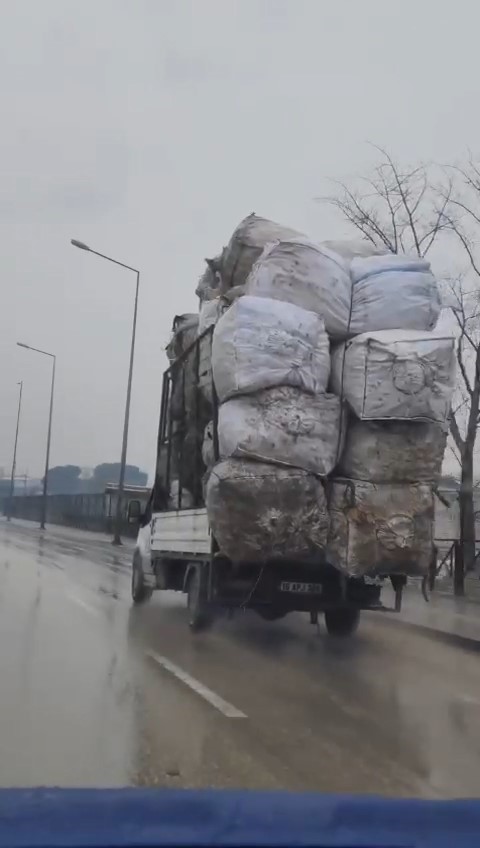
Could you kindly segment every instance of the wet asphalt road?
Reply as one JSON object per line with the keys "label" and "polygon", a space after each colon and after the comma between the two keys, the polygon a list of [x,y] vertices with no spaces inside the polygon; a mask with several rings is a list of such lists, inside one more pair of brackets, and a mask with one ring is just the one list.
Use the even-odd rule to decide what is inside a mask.
{"label": "wet asphalt road", "polygon": [[147,606],[132,609],[129,597],[129,547],[118,551],[95,535],[51,527],[43,534],[32,524],[0,521],[0,785],[116,786],[129,784],[186,787],[232,787],[379,793],[394,796],[478,796],[480,783],[480,679],[478,654],[436,642],[434,638],[377,614],[365,615],[356,637],[346,642],[335,642],[309,624],[306,616],[295,615],[271,625],[248,613],[218,622],[211,632],[194,636],[187,629],[184,596],[157,592]]}

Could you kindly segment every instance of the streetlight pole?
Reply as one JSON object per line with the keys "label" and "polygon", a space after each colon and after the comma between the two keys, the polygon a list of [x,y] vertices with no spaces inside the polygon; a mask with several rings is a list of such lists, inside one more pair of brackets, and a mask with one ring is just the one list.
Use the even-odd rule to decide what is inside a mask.
{"label": "streetlight pole", "polygon": [[19,381],[17,384],[19,387],[19,392],[17,416],[16,427],[13,456],[11,473],[10,490],[8,506],[7,521],[11,520],[15,482],[16,460],[18,439],[21,408],[22,401],[23,381]]}
{"label": "streetlight pole", "polygon": [[71,239],[71,245],[91,253],[128,270],[136,274],[136,286],[133,317],[131,340],[128,378],[124,420],[120,467],[115,519],[114,536],[112,541],[113,545],[121,545],[122,511],[127,452],[132,383],[135,345],[140,274],[138,270],[90,248],[84,243],[75,239]]}
{"label": "streetlight pole", "polygon": [[56,359],[56,355],[30,346],[17,341],[17,345],[24,348],[41,354],[49,357],[53,360],[52,367],[51,389],[50,396],[49,416],[47,438],[45,469],[43,484],[43,490],[42,507],[40,525],[40,529],[45,529],[47,514],[48,477],[50,452],[53,406],[55,379]]}

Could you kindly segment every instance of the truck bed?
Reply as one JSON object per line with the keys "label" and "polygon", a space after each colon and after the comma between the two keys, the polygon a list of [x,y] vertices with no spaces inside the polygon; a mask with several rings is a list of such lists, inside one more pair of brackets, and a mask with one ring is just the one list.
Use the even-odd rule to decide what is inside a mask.
{"label": "truck bed", "polygon": [[204,555],[209,556],[211,551],[211,535],[206,508],[187,509],[154,513],[152,517],[152,525],[151,548],[153,554],[158,553],[164,555],[171,554],[175,556],[195,557]]}

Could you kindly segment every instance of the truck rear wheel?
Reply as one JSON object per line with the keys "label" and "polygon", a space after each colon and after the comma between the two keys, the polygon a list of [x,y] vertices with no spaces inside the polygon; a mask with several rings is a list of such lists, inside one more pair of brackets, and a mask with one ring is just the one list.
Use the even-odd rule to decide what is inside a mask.
{"label": "truck rear wheel", "polygon": [[205,565],[196,565],[191,571],[188,577],[187,590],[187,603],[189,627],[193,631],[197,632],[208,628],[212,622],[212,615],[208,604],[207,581],[208,577]]}
{"label": "truck rear wheel", "polygon": [[346,637],[352,635],[358,627],[360,618],[360,610],[344,607],[325,611],[325,622],[327,631],[329,635],[340,637]]}
{"label": "truck rear wheel", "polygon": [[132,567],[132,572],[131,589],[132,599],[135,604],[141,604],[146,602],[152,595],[152,588],[146,584],[144,574],[140,557],[136,554],[134,557]]}

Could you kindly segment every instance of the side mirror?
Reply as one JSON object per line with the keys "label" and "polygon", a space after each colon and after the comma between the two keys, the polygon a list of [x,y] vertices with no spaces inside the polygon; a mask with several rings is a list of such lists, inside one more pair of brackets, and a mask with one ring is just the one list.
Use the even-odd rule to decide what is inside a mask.
{"label": "side mirror", "polygon": [[132,524],[139,523],[142,517],[142,509],[141,504],[139,500],[131,500],[128,505],[127,515],[128,523]]}

